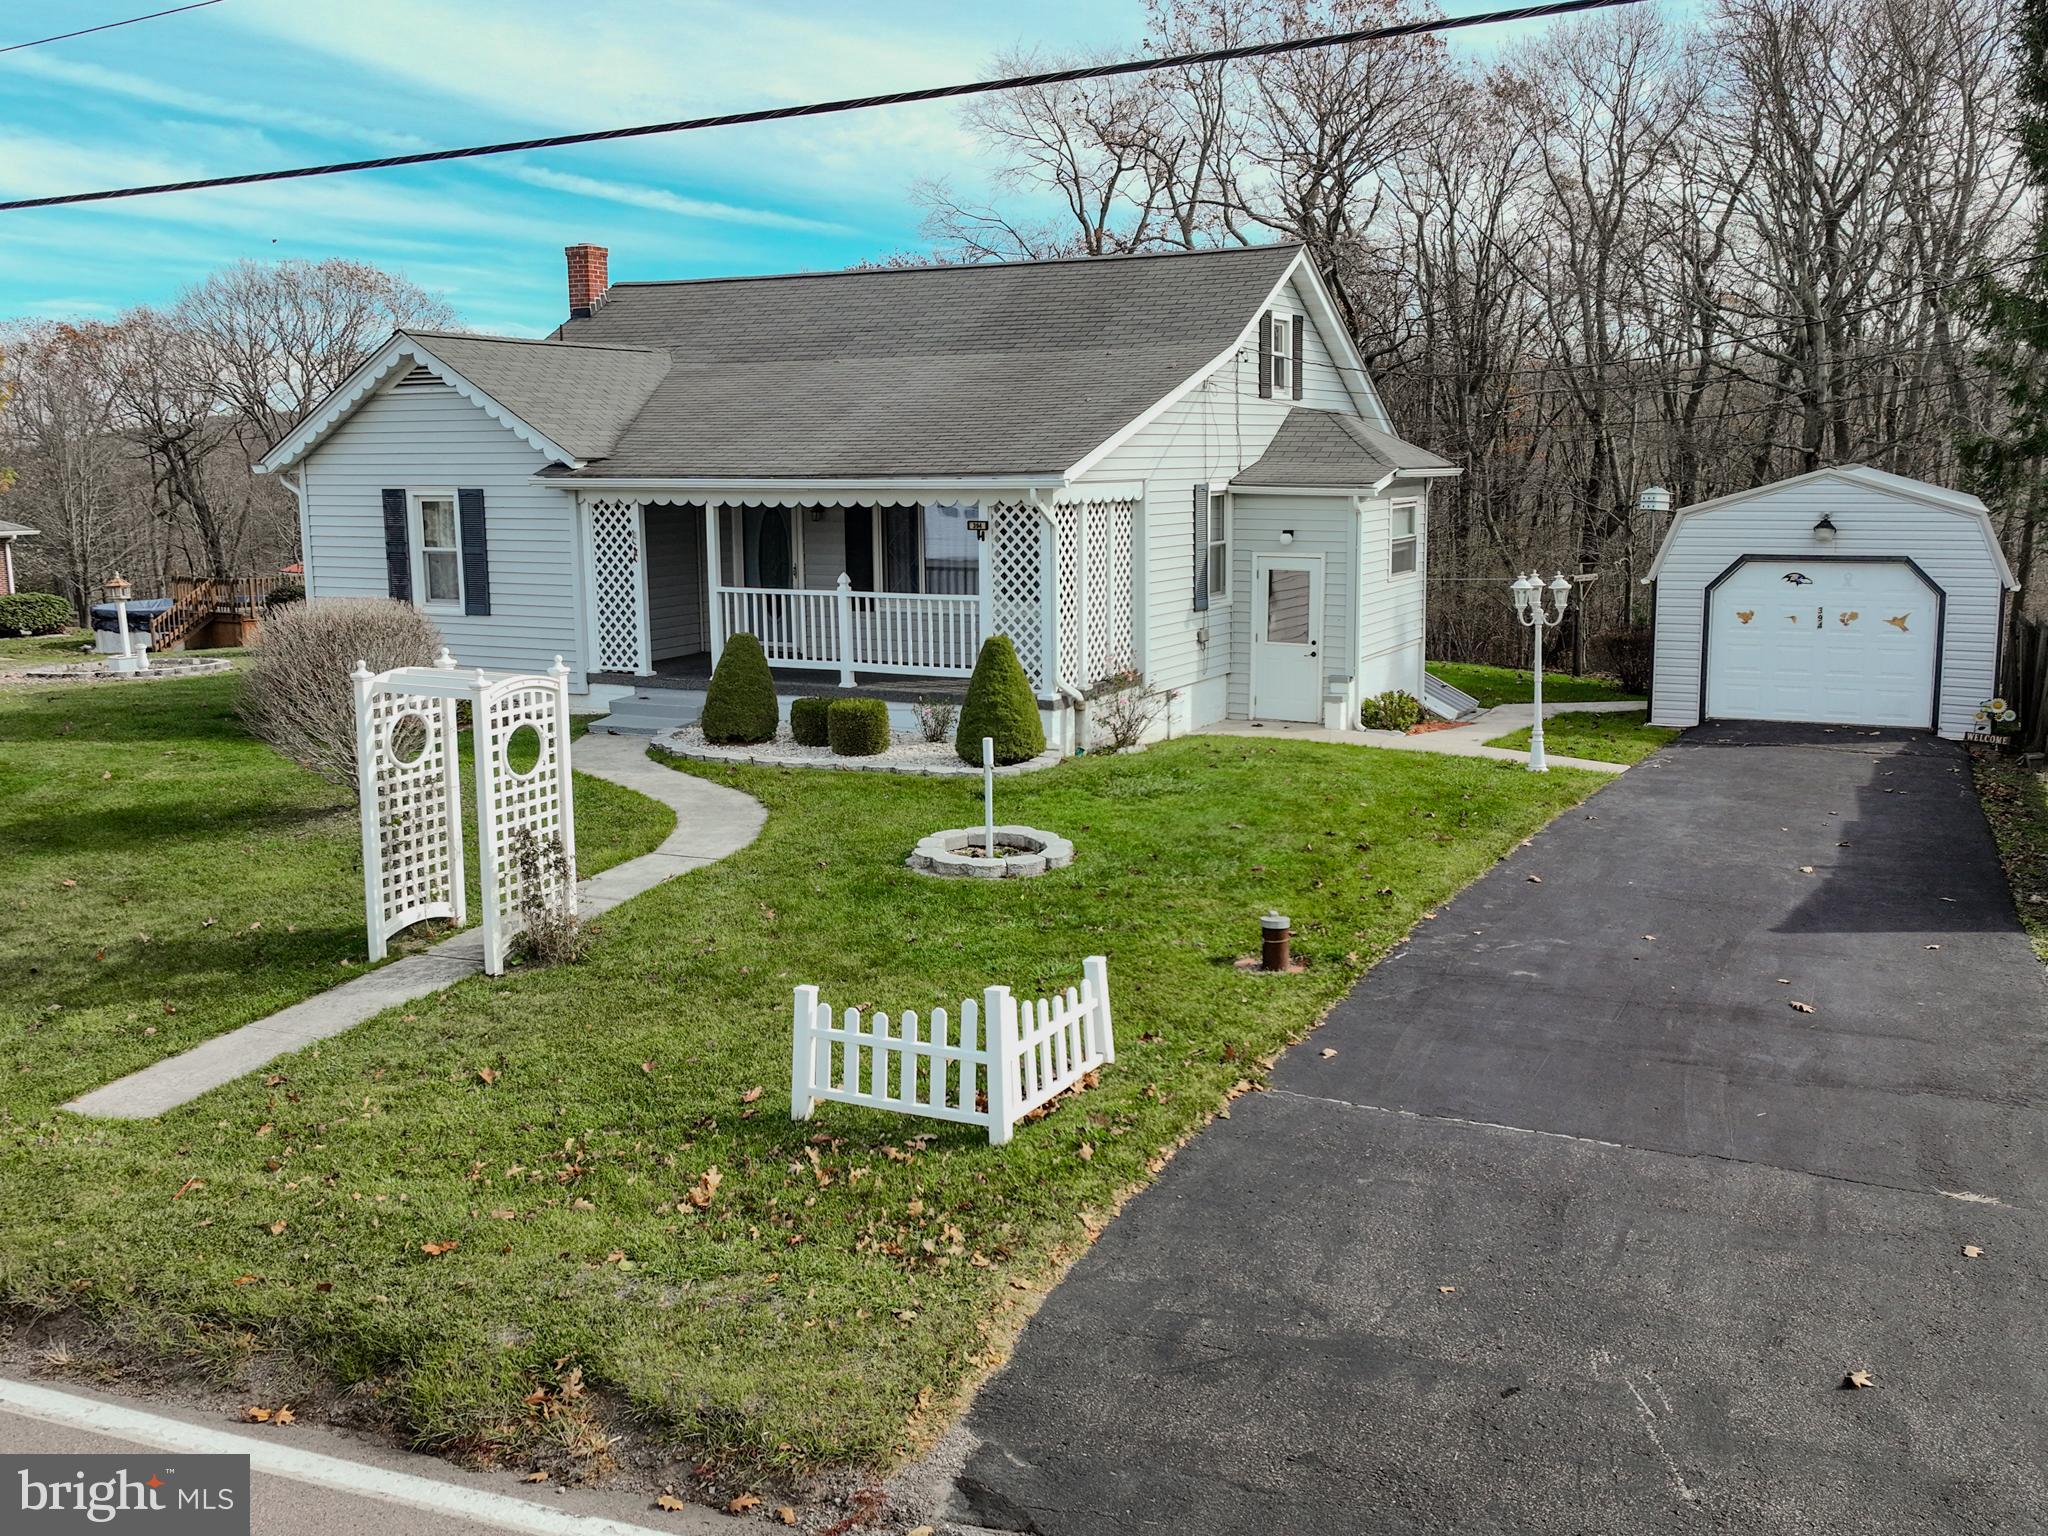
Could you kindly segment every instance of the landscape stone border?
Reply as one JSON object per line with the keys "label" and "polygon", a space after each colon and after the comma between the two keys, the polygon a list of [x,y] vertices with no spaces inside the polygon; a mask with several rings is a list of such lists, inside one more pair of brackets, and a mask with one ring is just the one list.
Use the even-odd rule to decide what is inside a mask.
{"label": "landscape stone border", "polygon": [[27,669],[18,675],[36,681],[83,682],[161,680],[223,672],[232,670],[232,662],[224,658],[184,658],[152,656],[146,671],[116,671],[103,661],[69,663]]}
{"label": "landscape stone border", "polygon": [[1015,824],[998,824],[995,829],[996,843],[1021,848],[1023,852],[999,859],[971,856],[958,850],[982,844],[988,835],[985,827],[950,829],[923,837],[905,863],[916,872],[937,876],[986,878],[1029,878],[1072,864],[1075,848],[1069,840],[1043,830]]}
{"label": "landscape stone border", "polygon": [[[949,744],[940,751],[918,751],[927,745],[903,733],[894,733],[891,749],[872,757],[845,757],[830,753],[829,749],[804,747],[793,742],[785,732],[765,744],[724,746],[706,743],[690,727],[658,734],[651,743],[655,751],[686,760],[780,768],[806,768],[933,777],[980,777],[982,767],[961,761]],[[993,769],[997,777],[1010,777],[1051,767],[1065,759],[1057,749],[1049,749],[1035,758]]]}

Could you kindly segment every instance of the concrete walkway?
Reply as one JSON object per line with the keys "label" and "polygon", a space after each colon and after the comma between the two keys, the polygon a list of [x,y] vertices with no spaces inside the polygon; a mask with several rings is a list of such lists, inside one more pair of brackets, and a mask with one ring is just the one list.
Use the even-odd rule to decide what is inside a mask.
{"label": "concrete walkway", "polygon": [[[1206,733],[1240,736],[1281,737],[1469,757],[1485,757],[1525,763],[1527,752],[1485,745],[1490,740],[1530,725],[1534,716],[1530,703],[1510,703],[1489,708],[1464,725],[1415,735],[1377,730],[1347,731],[1301,723],[1278,721],[1230,721],[1204,728]],[[1545,720],[1570,712],[1622,712],[1646,709],[1644,701],[1545,703]],[[1623,773],[1628,765],[1549,753],[1545,754],[1550,765],[1613,774]]]}
{"label": "concrete walkway", "polygon": [[[399,960],[81,1096],[65,1107],[88,1116],[135,1119],[157,1116],[291,1052],[340,1033],[384,1011],[447,988],[483,969],[481,927],[471,927],[422,952]],[[656,849],[579,883],[578,911],[590,920],[658,884],[738,851],[759,835],[766,810],[750,796],[648,761],[643,740],[591,733],[572,748],[573,768],[648,796],[676,811],[676,827]]]}

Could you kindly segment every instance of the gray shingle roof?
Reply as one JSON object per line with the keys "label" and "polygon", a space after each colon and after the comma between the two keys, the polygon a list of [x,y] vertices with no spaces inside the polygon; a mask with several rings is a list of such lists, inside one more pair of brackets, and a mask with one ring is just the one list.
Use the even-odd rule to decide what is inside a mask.
{"label": "gray shingle roof", "polygon": [[823,273],[797,276],[615,285],[595,315],[563,325],[560,340],[668,350],[675,360],[608,453],[576,476],[839,478],[1059,474],[1229,348],[1297,256],[1297,246],[1281,245],[1173,255]]}
{"label": "gray shingle roof", "polygon": [[605,456],[672,366],[666,349],[520,340],[459,333],[407,331],[431,352],[526,423],[582,461]]}
{"label": "gray shingle roof", "polygon": [[1400,439],[1356,417],[1299,407],[1291,410],[1261,458],[1238,473],[1232,483],[1257,486],[1347,487],[1372,485],[1392,472],[1454,470],[1450,461]]}

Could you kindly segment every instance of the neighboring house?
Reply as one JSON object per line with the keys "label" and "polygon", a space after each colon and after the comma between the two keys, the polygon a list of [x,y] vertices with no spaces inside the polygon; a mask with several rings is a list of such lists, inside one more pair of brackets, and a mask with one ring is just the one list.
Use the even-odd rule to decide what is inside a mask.
{"label": "neighboring house", "polygon": [[1655,644],[1651,723],[1682,728],[1713,718],[1928,728],[1959,738],[1997,686],[2005,593],[2018,589],[1983,503],[1974,496],[1863,466],[1836,466],[1678,510],[1649,573],[1655,585]]}
{"label": "neighboring house", "polygon": [[26,537],[35,537],[39,535],[39,530],[12,521],[0,520],[0,596],[11,595],[18,590],[13,546],[16,539]]}
{"label": "neighboring house", "polygon": [[729,635],[757,634],[788,694],[859,682],[900,692],[957,690],[988,633],[1010,635],[1058,741],[1074,745],[1074,706],[1097,681],[1130,667],[1173,695],[1172,730],[1248,715],[1355,727],[1361,697],[1393,687],[1422,693],[1427,487],[1454,467],[1398,437],[1318,274],[1298,247],[607,286],[602,248],[569,248],[569,320],[548,341],[401,331],[263,461],[298,493],[309,595],[394,594],[422,605],[464,664],[538,669],[563,654],[579,690],[590,681],[700,687]]}

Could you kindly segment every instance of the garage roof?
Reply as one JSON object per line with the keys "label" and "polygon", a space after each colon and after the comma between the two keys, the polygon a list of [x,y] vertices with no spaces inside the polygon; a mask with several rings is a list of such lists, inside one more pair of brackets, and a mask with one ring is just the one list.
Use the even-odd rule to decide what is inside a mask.
{"label": "garage roof", "polygon": [[1791,487],[1827,477],[1883,494],[1908,498],[1976,519],[1980,524],[1985,541],[2007,591],[2020,588],[1994,529],[1985,502],[1972,494],[1863,465],[1837,465],[1782,479],[1677,509],[1643,584],[1656,581],[1681,525],[1698,514],[1777,494]]}

